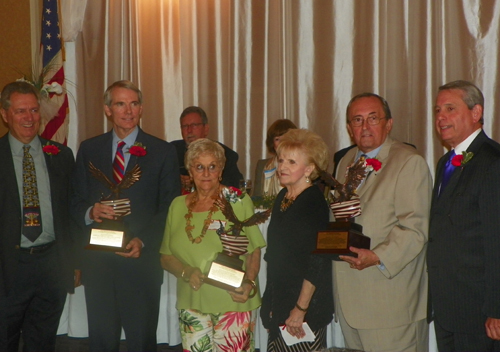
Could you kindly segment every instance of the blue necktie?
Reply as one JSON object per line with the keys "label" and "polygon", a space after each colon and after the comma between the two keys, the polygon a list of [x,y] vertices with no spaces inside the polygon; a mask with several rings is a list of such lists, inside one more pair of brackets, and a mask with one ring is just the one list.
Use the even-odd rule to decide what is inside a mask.
{"label": "blue necktie", "polygon": [[439,194],[441,194],[448,183],[456,167],[452,165],[452,160],[455,155],[456,155],[454,149],[450,154],[449,158],[446,163],[445,166],[441,183]]}

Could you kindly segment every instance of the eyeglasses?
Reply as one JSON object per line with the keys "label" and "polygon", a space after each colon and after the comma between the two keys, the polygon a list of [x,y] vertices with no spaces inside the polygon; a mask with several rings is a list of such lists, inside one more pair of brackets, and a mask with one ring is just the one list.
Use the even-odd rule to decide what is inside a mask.
{"label": "eyeglasses", "polygon": [[181,129],[188,129],[190,126],[192,129],[196,129],[205,124],[203,123],[193,123],[189,124],[181,125]]}
{"label": "eyeglasses", "polygon": [[200,173],[204,173],[208,168],[208,172],[211,173],[217,173],[219,170],[219,166],[214,164],[209,164],[211,165],[206,166],[199,164],[196,165],[194,165],[193,169],[194,167],[195,172]]}
{"label": "eyeglasses", "polygon": [[[362,126],[365,120],[362,117],[358,116],[359,117],[355,117],[349,120],[349,123],[354,127],[358,127]],[[368,125],[377,125],[381,122],[379,121],[386,118],[385,117],[369,116],[366,119]]]}

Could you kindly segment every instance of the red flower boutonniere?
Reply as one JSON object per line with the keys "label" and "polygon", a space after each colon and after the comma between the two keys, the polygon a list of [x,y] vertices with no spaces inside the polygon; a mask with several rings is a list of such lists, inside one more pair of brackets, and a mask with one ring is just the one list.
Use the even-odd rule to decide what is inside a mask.
{"label": "red flower boutonniere", "polygon": [[474,153],[470,152],[463,151],[461,155],[456,155],[453,157],[451,161],[452,165],[456,167],[463,166],[472,159]]}
{"label": "red flower boutonniere", "polygon": [[42,147],[43,152],[49,155],[55,155],[59,154],[60,150],[56,145],[51,145],[48,141],[46,145]]}
{"label": "red flower boutonniere", "polygon": [[[382,164],[378,159],[372,158],[368,158],[370,159],[366,159],[366,164],[368,171],[371,171],[373,170],[376,171],[380,170]],[[371,168],[372,170],[369,169]]]}
{"label": "red flower boutonniere", "polygon": [[144,156],[147,154],[146,147],[141,144],[143,143],[137,142],[136,142],[129,148],[128,153],[130,153],[132,155],[140,157]]}
{"label": "red flower boutonniere", "polygon": [[226,188],[227,187],[222,188],[222,194],[226,199],[228,202],[232,203],[236,203],[237,201],[241,201],[241,200],[244,196],[241,190],[237,188],[231,186]]}

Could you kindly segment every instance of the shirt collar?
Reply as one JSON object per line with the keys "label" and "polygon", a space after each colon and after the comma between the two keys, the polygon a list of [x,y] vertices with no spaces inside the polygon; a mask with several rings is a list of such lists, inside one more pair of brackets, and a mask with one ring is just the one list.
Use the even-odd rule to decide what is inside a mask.
{"label": "shirt collar", "polygon": [[[14,155],[24,155],[23,147],[26,145],[17,139],[9,132],[8,137],[11,150]],[[41,144],[40,140],[37,136],[27,145],[30,145],[30,150],[34,152],[35,153],[39,153],[41,149]]]}
{"label": "shirt collar", "polygon": [[136,125],[136,127],[128,136],[123,139],[120,139],[116,134],[114,129],[112,130],[113,142],[113,146],[117,145],[119,142],[120,141],[124,141],[126,145],[126,147],[130,148],[134,143],[136,140],[139,130],[139,129]]}
{"label": "shirt collar", "polygon": [[357,152],[355,161],[356,161],[364,154],[367,156],[366,159],[376,158],[382,147],[382,145],[379,146],[379,147],[369,152],[365,153],[360,150]]}
{"label": "shirt collar", "polygon": [[464,141],[459,144],[454,148],[456,156],[462,154],[462,152],[466,151],[470,145],[480,132],[481,132],[482,128],[479,128],[470,135]]}

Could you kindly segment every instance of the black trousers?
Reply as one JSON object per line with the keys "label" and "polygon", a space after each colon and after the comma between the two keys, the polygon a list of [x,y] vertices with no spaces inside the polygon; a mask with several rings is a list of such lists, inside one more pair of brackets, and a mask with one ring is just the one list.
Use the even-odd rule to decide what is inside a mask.
{"label": "black trousers", "polygon": [[56,249],[53,245],[46,252],[30,254],[26,252],[21,252],[15,281],[7,296],[0,296],[0,351],[18,352],[21,330],[24,344],[23,351],[55,351],[56,336],[60,318],[66,298],[66,291],[60,280]]}
{"label": "black trousers", "polygon": [[[84,281],[87,310],[89,333],[89,350],[96,352],[119,351],[119,346],[122,326],[125,334],[128,351],[157,351],[157,344],[156,335],[159,310],[160,292],[161,286],[157,284],[134,284],[132,280],[128,280],[126,274],[115,271],[113,275],[109,275],[104,267],[101,273],[103,280],[98,284],[86,284]],[[82,278],[86,273],[82,272]]]}
{"label": "black trousers", "polygon": [[500,351],[500,342],[491,339],[487,336],[485,327],[484,329],[484,333],[480,334],[473,334],[452,332],[448,331],[439,324],[439,320],[435,317],[434,321],[437,343],[439,352],[443,352],[462,351],[467,352],[474,351],[491,352]]}

